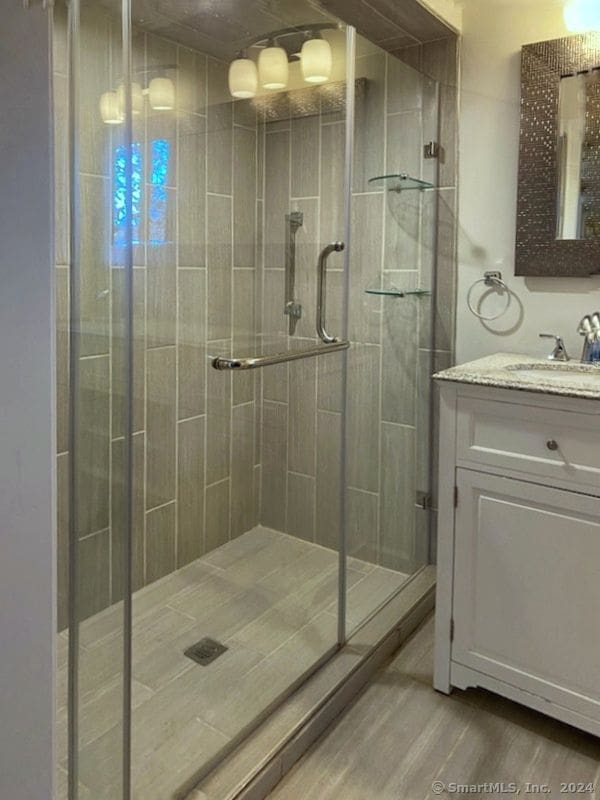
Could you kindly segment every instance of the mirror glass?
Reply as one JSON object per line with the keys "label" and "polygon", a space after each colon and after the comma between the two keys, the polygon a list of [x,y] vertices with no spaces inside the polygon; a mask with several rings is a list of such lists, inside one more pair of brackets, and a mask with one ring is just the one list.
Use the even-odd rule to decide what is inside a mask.
{"label": "mirror glass", "polygon": [[559,95],[558,142],[558,188],[557,239],[580,240],[600,237],[600,67],[593,70],[561,77]]}

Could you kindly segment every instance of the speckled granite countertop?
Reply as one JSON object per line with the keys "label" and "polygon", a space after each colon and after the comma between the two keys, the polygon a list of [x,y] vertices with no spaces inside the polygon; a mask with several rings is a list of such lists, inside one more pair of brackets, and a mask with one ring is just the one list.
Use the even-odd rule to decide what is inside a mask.
{"label": "speckled granite countertop", "polygon": [[[549,394],[600,400],[600,366],[584,365],[575,360],[568,362],[554,362],[525,355],[500,353],[446,369],[434,375],[436,380],[455,382]],[[522,367],[516,369],[517,364]]]}

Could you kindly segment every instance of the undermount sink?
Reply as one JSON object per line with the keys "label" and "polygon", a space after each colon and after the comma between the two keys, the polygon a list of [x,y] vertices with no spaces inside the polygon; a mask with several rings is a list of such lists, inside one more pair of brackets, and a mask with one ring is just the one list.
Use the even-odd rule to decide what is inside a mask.
{"label": "undermount sink", "polygon": [[600,367],[592,364],[585,364],[578,362],[554,362],[538,363],[521,363],[507,366],[506,370],[517,372],[524,379],[548,382],[567,383],[573,382],[574,379],[596,385],[600,384]]}

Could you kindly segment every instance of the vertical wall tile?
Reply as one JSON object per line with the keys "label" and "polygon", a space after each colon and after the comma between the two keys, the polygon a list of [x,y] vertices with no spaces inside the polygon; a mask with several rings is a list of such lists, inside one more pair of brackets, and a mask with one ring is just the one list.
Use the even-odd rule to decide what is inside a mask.
{"label": "vertical wall tile", "polygon": [[288,469],[308,475],[315,475],[316,445],[316,377],[317,363],[316,359],[306,359],[290,363],[289,380],[289,414],[288,437]]}
{"label": "vertical wall tile", "polygon": [[179,115],[178,136],[179,177],[178,182],[178,226],[179,266],[200,267],[205,266],[206,225],[205,216],[206,196],[205,192],[206,150],[206,122],[204,117],[181,111]]}
{"label": "vertical wall tile", "polygon": [[[255,327],[255,299],[254,295],[255,277],[253,270],[241,269],[233,269],[234,279],[233,289],[234,293],[233,308],[233,353],[241,355],[247,354],[251,355],[257,353],[257,345]],[[235,375],[233,379],[233,404],[245,403],[254,400],[254,385],[256,373],[250,371]]]}
{"label": "vertical wall tile", "polygon": [[316,478],[289,472],[288,477],[287,533],[310,542],[315,541],[316,493]]}
{"label": "vertical wall tile", "polygon": [[382,217],[384,210],[385,194],[354,196],[352,202],[353,243],[351,255],[350,275],[351,284],[350,289],[349,334],[351,340],[363,343],[376,343],[380,342],[381,306],[380,297],[366,294],[366,288],[378,288],[382,265],[383,232]]}
{"label": "vertical wall tile", "polygon": [[350,486],[374,492],[379,491],[379,421],[381,384],[380,365],[381,347],[370,345],[355,345],[349,352],[348,383],[348,440],[352,445],[348,451],[348,478]]}
{"label": "vertical wall tile", "polygon": [[[456,252],[457,248],[456,237],[456,189],[443,189],[438,192],[437,233],[436,243],[437,267],[435,274],[437,289],[434,328],[434,349],[454,351],[454,343],[456,319]],[[422,337],[422,344],[426,343]]]}
{"label": "vertical wall tile", "polygon": [[206,270],[180,269],[178,275],[178,412],[179,420],[204,414],[206,406],[206,371],[207,367],[206,348]]}
{"label": "vertical wall tile", "polygon": [[[319,253],[319,199],[303,199],[294,202],[295,209],[303,214],[303,224],[297,231],[295,237],[295,300],[302,305],[302,316],[296,323],[295,336],[312,338],[316,337],[316,317],[317,269]],[[331,298],[331,270],[342,265],[341,255],[331,254],[328,264],[329,280],[328,284],[327,299]],[[327,320],[331,322],[331,303],[327,307]],[[283,301],[282,296],[280,308]]]}
{"label": "vertical wall tile", "polygon": [[234,127],[234,166],[233,181],[234,203],[234,215],[235,223],[233,233],[233,262],[235,267],[254,267],[255,263],[256,193],[256,131],[244,128]]}
{"label": "vertical wall tile", "polygon": [[56,273],[56,376],[57,406],[56,416],[57,434],[57,452],[62,453],[68,449],[69,426],[69,272],[68,268],[57,268]]}
{"label": "vertical wall tile", "polygon": [[204,475],[205,453],[205,417],[199,417],[178,423],[178,478],[177,511],[177,567],[181,567],[200,557],[204,552]]}
{"label": "vertical wall tile", "polygon": [[[424,299],[413,295],[401,299],[390,297],[383,298],[382,354],[382,419],[386,421],[415,425],[415,412],[417,381],[418,335],[419,308]],[[410,290],[416,288],[418,283],[418,272],[388,272],[393,284]]]}
{"label": "vertical wall tile", "polygon": [[317,437],[319,444],[319,457],[317,461],[316,504],[316,528],[315,541],[321,545],[335,550],[339,550],[341,501],[341,469],[340,465],[341,453],[341,414],[319,411],[317,415]]}
{"label": "vertical wall tile", "polygon": [[[344,353],[332,353],[318,358],[318,409],[320,410],[341,412],[343,405],[343,391],[342,386]],[[331,330],[340,330],[334,328]]]}
{"label": "vertical wall tile", "polygon": [[79,516],[78,529],[80,537],[109,528],[109,496],[110,400],[109,356],[100,356],[81,359],[79,363],[78,426],[77,438],[78,444],[78,459],[77,484]]}
{"label": "vertical wall tile", "polygon": [[147,482],[146,507],[150,509],[175,499],[176,441],[176,356],[174,347],[167,347],[147,351]]}
{"label": "vertical wall tile", "polygon": [[206,487],[206,520],[205,543],[206,553],[210,552],[224,544],[230,539],[230,480],[226,479]]}
{"label": "vertical wall tile", "polygon": [[285,215],[289,213],[290,195],[290,131],[280,131],[272,133],[267,132],[265,150],[265,241],[264,245],[265,257],[264,266],[283,269],[285,262],[284,244],[285,240]]}
{"label": "vertical wall tile", "polygon": [[[54,155],[55,177],[54,204],[55,222],[54,237],[55,259],[57,265],[66,265],[70,263],[69,234],[70,230],[69,219],[69,199],[70,193],[69,170],[68,102],[68,81],[66,75],[62,75],[55,72],[53,76],[54,120]],[[59,13],[57,8],[55,14]]]}
{"label": "vertical wall tile", "polygon": [[[216,370],[209,365],[207,376],[207,441],[206,464],[206,481],[207,485],[217,482],[229,477],[230,468],[232,378],[230,371],[222,371]],[[230,341],[209,343],[208,350],[208,362],[218,355],[231,355],[231,345]]]}
{"label": "vertical wall tile", "polygon": [[254,488],[254,458],[255,412],[254,403],[247,403],[233,408],[232,415],[232,444],[231,489],[233,501],[231,507],[231,538],[235,538],[254,527],[257,523],[257,513]]}
{"label": "vertical wall tile", "polygon": [[[85,45],[81,48],[79,62],[79,74],[83,83],[80,95],[79,131],[81,172],[90,175],[107,175],[107,160],[110,132],[109,127],[104,124],[98,111],[98,101],[110,80],[110,23],[108,15],[101,9],[88,5],[82,11],[80,18],[80,36]],[[99,218],[94,218],[96,225]],[[81,219],[85,219],[83,212]]]}
{"label": "vertical wall tile", "polygon": [[356,73],[358,78],[365,78],[364,91],[358,93],[356,102],[353,188],[357,193],[372,190],[368,182],[370,178],[384,174],[384,156],[386,80],[386,59],[390,57],[382,51],[365,56],[359,57],[356,62]]}
{"label": "vertical wall tile", "polygon": [[285,530],[287,497],[287,431],[288,419],[287,406],[283,404],[263,401],[262,451],[262,483],[261,522],[267,526],[281,531]]}
{"label": "vertical wall tile", "polygon": [[[123,550],[124,538],[127,534],[126,522],[124,460],[124,439],[118,439],[111,443],[112,470],[111,475],[111,555],[112,577],[112,603],[123,598],[123,576],[125,568],[125,560]],[[133,527],[132,532],[132,587],[134,591],[144,585],[144,534],[145,516],[144,495],[145,433],[138,433],[133,437],[132,508]]]}
{"label": "vertical wall tile", "polygon": [[379,498],[378,494],[370,493],[348,487],[347,494],[347,540],[348,554],[353,557],[371,563],[378,563],[378,504]]}
{"label": "vertical wall tile", "polygon": [[58,618],[57,623],[58,631],[61,631],[69,625],[68,612],[69,584],[69,457],[67,453],[63,453],[57,456],[57,614]]}
{"label": "vertical wall tile", "polygon": [[[125,356],[127,344],[127,336],[126,315],[127,299],[125,295],[125,271],[121,268],[112,268],[112,324],[111,329],[112,351],[111,355],[112,387],[112,439],[123,435],[123,417],[127,377],[125,373]],[[133,287],[133,385],[133,425],[135,431],[143,430],[145,422],[145,269],[135,267]]]}
{"label": "vertical wall tile", "polygon": [[227,83],[227,64],[208,57],[207,64],[208,84],[207,133],[207,191],[216,193],[231,195],[232,191],[233,106]]}
{"label": "vertical wall tile", "polygon": [[[287,334],[288,317],[283,314],[284,304],[284,290],[285,284],[283,270],[268,269],[263,272],[263,310],[262,315],[263,353],[271,353],[282,352],[288,349]],[[261,371],[261,377],[263,384],[263,398],[280,402],[287,402],[288,396],[288,364],[284,363]]]}
{"label": "vertical wall tile", "polygon": [[318,156],[320,144],[320,121],[318,115],[292,118],[291,123],[291,196],[296,198],[317,196],[319,191],[319,165]]}
{"label": "vertical wall tile", "polygon": [[108,181],[104,178],[88,175],[82,175],[80,180],[81,186],[80,279],[81,355],[85,356],[109,353],[109,324],[110,278],[108,243],[108,231],[110,216],[108,194]]}
{"label": "vertical wall tile", "polygon": [[[176,336],[176,198],[174,189],[166,189],[166,238],[165,242],[152,239],[151,223],[149,222],[147,253],[147,348],[161,347],[175,344]],[[147,215],[151,218],[151,212]]]}
{"label": "vertical wall tile", "polygon": [[397,58],[389,56],[388,61],[387,104],[387,110],[389,114],[421,109],[422,103],[422,87],[423,77],[421,73]]}
{"label": "vertical wall tile", "polygon": [[207,254],[208,282],[208,340],[230,339],[232,318],[231,286],[232,278],[232,198],[209,195],[208,201]]}
{"label": "vertical wall tile", "polygon": [[176,567],[175,548],[175,513],[176,505],[174,502],[146,513],[146,582],[151,583],[174,571]]}
{"label": "vertical wall tile", "polygon": [[415,461],[416,431],[412,428],[383,422],[381,434],[382,440],[381,468],[382,480],[380,500],[380,516],[381,522],[379,563],[389,568],[411,573],[413,569],[414,554],[416,478]]}
{"label": "vertical wall tile", "polygon": [[110,602],[110,535],[108,529],[93,534],[79,541],[79,569],[78,608],[80,619],[85,619],[107,607]]}
{"label": "vertical wall tile", "polygon": [[203,115],[206,111],[206,56],[196,51],[181,46],[176,49],[179,67],[177,101],[180,110]]}
{"label": "vertical wall tile", "polygon": [[344,231],[343,209],[345,142],[345,123],[341,123],[322,125],[321,166],[321,185],[320,190],[321,204],[320,208],[321,222],[321,244],[343,239]]}

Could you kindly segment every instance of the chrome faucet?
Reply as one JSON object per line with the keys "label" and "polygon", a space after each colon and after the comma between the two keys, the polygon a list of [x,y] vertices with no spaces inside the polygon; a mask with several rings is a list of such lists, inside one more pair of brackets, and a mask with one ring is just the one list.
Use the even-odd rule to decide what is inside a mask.
{"label": "chrome faucet", "polygon": [[554,339],[555,342],[553,350],[548,357],[548,360],[555,361],[566,362],[570,360],[565,344],[561,336],[554,334],[540,333],[538,337],[543,338]]}

